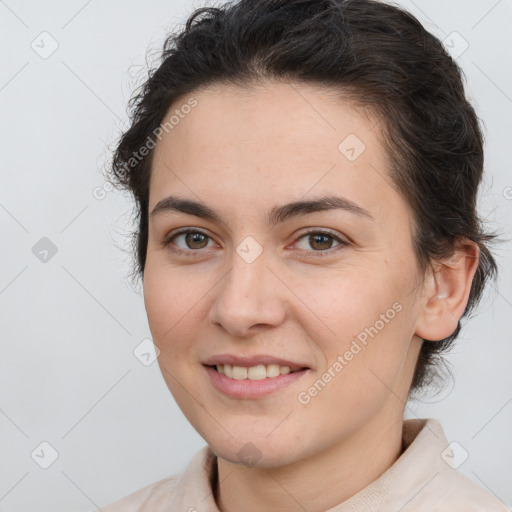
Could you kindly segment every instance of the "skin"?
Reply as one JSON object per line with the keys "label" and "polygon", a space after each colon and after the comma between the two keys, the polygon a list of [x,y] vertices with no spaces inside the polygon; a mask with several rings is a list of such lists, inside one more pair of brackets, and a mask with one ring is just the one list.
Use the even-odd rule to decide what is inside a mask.
{"label": "skin", "polygon": [[[176,211],[150,216],[147,258],[144,274],[144,299],[153,340],[160,350],[159,363],[165,381],[186,417],[218,457],[219,485],[214,495],[221,511],[321,511],[347,500],[381,475],[400,457],[403,414],[423,337],[436,341],[452,334],[465,307],[479,256],[475,244],[462,242],[450,260],[435,263],[433,270],[423,275],[418,268],[412,241],[412,211],[389,179],[389,166],[378,123],[356,106],[316,86],[271,82],[249,89],[217,84],[193,93],[198,105],[156,143],[150,184],[149,211],[170,194],[205,203],[223,218],[219,223]],[[215,389],[201,362],[219,353],[244,354],[268,354],[304,364],[311,369],[298,381],[262,399],[230,399]],[[317,198],[329,194],[341,195],[370,212],[372,219],[339,209],[294,217],[273,227],[267,223],[267,212],[275,206],[294,201]],[[298,400],[298,394],[309,389],[347,351],[358,334],[377,322],[397,302],[402,308],[306,405]],[[337,147],[350,134],[355,134],[367,148],[352,162]],[[250,264],[235,251],[248,235],[254,238],[264,251]],[[198,228],[209,236],[203,243],[187,243],[184,234],[165,246],[166,237],[185,227]],[[237,452],[249,442],[257,448],[257,463],[243,464]],[[316,245],[307,232],[330,229],[336,237]],[[188,99],[183,97],[170,108],[168,116]],[[179,247],[191,256],[172,252]]]}

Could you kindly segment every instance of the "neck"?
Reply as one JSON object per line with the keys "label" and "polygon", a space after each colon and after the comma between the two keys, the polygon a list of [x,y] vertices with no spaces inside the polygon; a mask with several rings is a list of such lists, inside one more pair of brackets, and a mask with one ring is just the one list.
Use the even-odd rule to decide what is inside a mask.
{"label": "neck", "polygon": [[220,512],[233,512],[241,510],[245,512],[259,512],[263,510],[270,512],[286,510],[292,512],[322,512],[347,500],[381,476],[397,459],[402,454],[402,428],[403,420],[401,416],[397,417],[376,418],[352,435],[336,445],[311,457],[284,466],[273,468],[248,467],[218,458],[218,485],[216,499]]}

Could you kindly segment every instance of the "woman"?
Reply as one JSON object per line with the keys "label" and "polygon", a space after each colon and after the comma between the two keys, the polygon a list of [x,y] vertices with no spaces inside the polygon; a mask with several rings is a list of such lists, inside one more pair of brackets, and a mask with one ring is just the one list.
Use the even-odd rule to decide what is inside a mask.
{"label": "woman", "polygon": [[451,449],[440,424],[434,419],[403,420],[404,407],[411,394],[426,388],[435,376],[437,358],[458,336],[461,318],[475,306],[488,279],[496,274],[496,264],[486,245],[492,237],[483,231],[474,205],[483,167],[482,137],[476,114],[465,96],[460,70],[438,41],[404,10],[374,0],[244,0],[219,7],[198,9],[189,19],[183,32],[167,38],[161,64],[132,101],[132,125],[117,145],[111,181],[133,192],[139,217],[135,241],[138,274],[143,278],[145,306],[163,377],[185,416],[207,443],[181,474],[152,484],[107,507],[103,511],[364,511],[507,511],[498,499],[450,466]]}

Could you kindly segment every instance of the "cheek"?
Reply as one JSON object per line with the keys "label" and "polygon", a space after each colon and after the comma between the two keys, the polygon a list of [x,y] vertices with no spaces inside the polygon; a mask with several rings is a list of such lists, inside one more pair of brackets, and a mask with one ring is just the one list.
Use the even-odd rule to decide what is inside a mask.
{"label": "cheek", "polygon": [[300,296],[305,298],[305,302],[323,323],[333,339],[345,340],[350,339],[368,327],[372,326],[401,296],[399,288],[389,274],[385,276],[384,269],[380,268],[370,271],[366,268],[352,268],[326,277],[325,280],[313,279],[302,283],[300,287]]}
{"label": "cheek", "polygon": [[198,316],[202,303],[200,299],[206,292],[195,280],[173,269],[150,262],[146,264],[144,279],[144,300],[149,325],[153,340],[160,350],[159,356],[157,360],[163,377],[168,387],[179,406],[185,413],[194,409],[195,400],[191,400],[190,390],[194,389],[193,382],[189,381],[190,358],[194,345],[195,334],[199,324]]}
{"label": "cheek", "polygon": [[159,346],[161,351],[167,350],[173,345],[172,340],[179,340],[178,346],[183,346],[186,339],[186,332],[190,333],[186,327],[192,317],[197,314],[197,310],[201,305],[200,300],[209,288],[201,286],[198,282],[183,273],[176,272],[171,269],[159,267],[150,263],[146,268],[144,276],[144,301],[149,325],[154,341]]}
{"label": "cheek", "polygon": [[407,279],[409,269],[402,266],[403,272],[394,271],[383,261],[370,270],[354,269],[338,274],[338,279],[330,279],[323,282],[316,281],[302,285],[301,296],[309,298],[308,305],[321,321],[321,330],[312,331],[311,324],[302,326],[323,354],[323,368],[319,368],[321,372],[327,371],[341,357],[343,369],[335,374],[344,373],[346,381],[343,385],[356,389],[362,381],[369,382],[379,380],[370,370],[372,370],[385,381],[390,380],[403,363],[411,337],[410,299],[409,293],[411,278]]}

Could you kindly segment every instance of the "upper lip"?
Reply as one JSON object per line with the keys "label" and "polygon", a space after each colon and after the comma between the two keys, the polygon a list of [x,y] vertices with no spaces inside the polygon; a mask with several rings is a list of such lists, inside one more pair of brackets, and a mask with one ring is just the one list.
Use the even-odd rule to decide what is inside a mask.
{"label": "upper lip", "polygon": [[277,364],[281,366],[288,366],[292,370],[298,370],[309,367],[307,365],[294,362],[281,358],[270,355],[244,355],[221,354],[213,356],[203,361],[203,365],[212,366],[219,364],[226,364],[235,366],[248,367],[260,365],[264,365]]}

